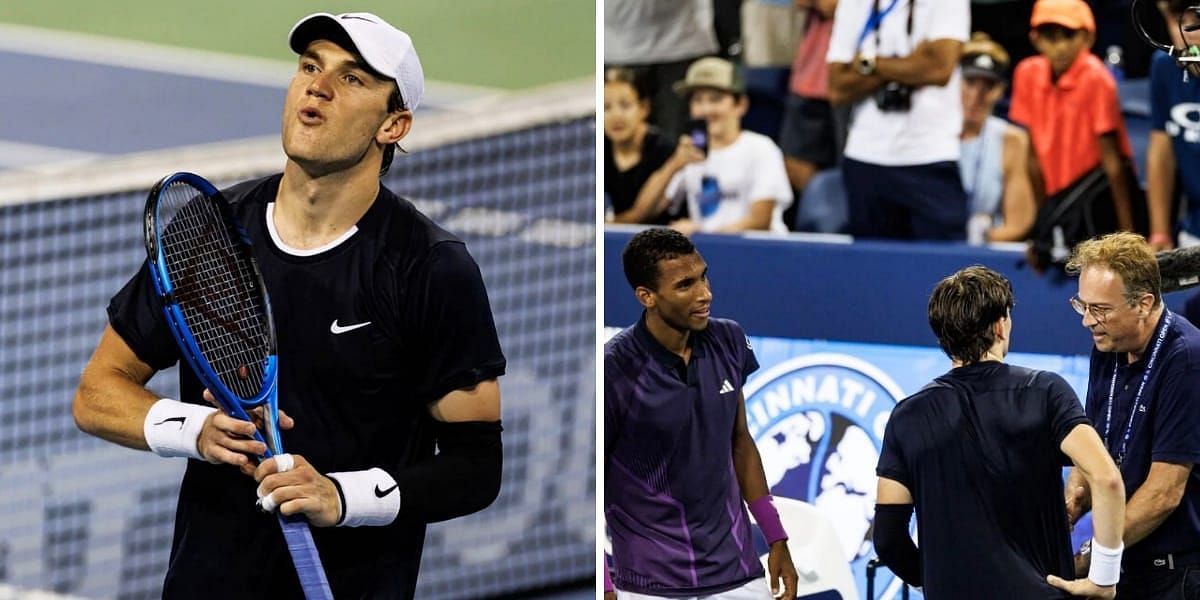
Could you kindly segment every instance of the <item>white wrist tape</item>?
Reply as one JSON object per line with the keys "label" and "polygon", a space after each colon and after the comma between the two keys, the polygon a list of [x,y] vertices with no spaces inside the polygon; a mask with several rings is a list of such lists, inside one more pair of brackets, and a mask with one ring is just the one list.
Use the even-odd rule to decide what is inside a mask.
{"label": "white wrist tape", "polygon": [[1124,545],[1114,549],[1105,547],[1093,538],[1091,544],[1091,555],[1088,579],[1098,586],[1109,586],[1114,585],[1120,580],[1120,568]]}
{"label": "white wrist tape", "polygon": [[218,409],[163,398],[156,402],[147,413],[143,426],[144,436],[147,444],[154,453],[164,457],[184,457],[204,460],[197,449],[197,440],[207,418]]}
{"label": "white wrist tape", "polygon": [[387,472],[379,468],[373,468],[369,470],[326,474],[331,478],[336,480],[340,486],[344,497],[343,518],[339,526],[355,527],[360,526],[380,526],[390,524],[395,520],[401,505],[401,495],[396,482]]}
{"label": "white wrist tape", "polygon": [[[261,489],[261,484],[256,491],[258,498],[257,504],[262,511],[268,513],[273,512],[278,506],[274,500],[272,494],[263,495]],[[294,459],[292,455],[288,453],[282,453],[274,456],[278,473],[289,471],[294,467]]]}

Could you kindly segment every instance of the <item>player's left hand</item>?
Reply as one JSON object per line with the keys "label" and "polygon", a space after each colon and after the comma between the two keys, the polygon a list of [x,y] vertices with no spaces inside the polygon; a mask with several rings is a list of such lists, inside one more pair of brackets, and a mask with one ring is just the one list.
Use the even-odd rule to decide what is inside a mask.
{"label": "player's left hand", "polygon": [[1116,586],[1099,586],[1087,579],[1083,578],[1072,580],[1065,580],[1053,575],[1047,575],[1047,582],[1054,587],[1067,591],[1071,596],[1093,599],[1109,600],[1115,597],[1116,593]]}
{"label": "player's left hand", "polygon": [[279,473],[277,457],[263,461],[252,474],[259,485],[260,506],[269,512],[276,507],[284,515],[304,514],[312,526],[327,527],[335,525],[339,519],[340,503],[337,490],[333,482],[321,474],[302,455],[292,454],[293,468]]}
{"label": "player's left hand", "polygon": [[[770,546],[767,563],[768,569],[768,579],[773,597],[790,600],[795,597],[798,580],[798,575],[788,549],[786,540],[780,540]],[[783,583],[781,588],[779,580],[782,576]]]}

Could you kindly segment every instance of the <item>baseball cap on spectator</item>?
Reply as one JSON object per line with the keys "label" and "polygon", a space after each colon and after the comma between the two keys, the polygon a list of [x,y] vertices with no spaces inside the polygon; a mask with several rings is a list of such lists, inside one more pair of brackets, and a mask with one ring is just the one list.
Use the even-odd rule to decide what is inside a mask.
{"label": "baseball cap on spectator", "polygon": [[1085,30],[1094,34],[1096,28],[1093,14],[1087,3],[1083,0],[1038,0],[1034,5],[1030,25],[1034,28],[1043,25],[1058,25],[1073,30]]}
{"label": "baseball cap on spectator", "polygon": [[985,33],[981,32],[975,32],[963,47],[960,63],[963,78],[979,77],[1001,82],[1006,81],[1010,59],[1008,53]]}
{"label": "baseball cap on spectator", "polygon": [[732,62],[716,57],[705,57],[693,62],[687,70],[684,79],[676,82],[673,86],[674,91],[678,94],[686,96],[698,88],[704,88],[715,89],[741,95],[745,94],[745,85],[741,74]]}
{"label": "baseball cap on spectator", "polygon": [[301,55],[311,42],[318,39],[328,39],[337,43],[348,39],[354,48],[347,48],[360,54],[371,69],[396,82],[404,108],[414,112],[420,102],[423,92],[423,71],[414,46],[408,34],[394,27],[381,18],[371,13],[360,12],[335,15],[328,13],[315,13],[303,18],[294,25],[289,35],[289,43],[294,52]]}

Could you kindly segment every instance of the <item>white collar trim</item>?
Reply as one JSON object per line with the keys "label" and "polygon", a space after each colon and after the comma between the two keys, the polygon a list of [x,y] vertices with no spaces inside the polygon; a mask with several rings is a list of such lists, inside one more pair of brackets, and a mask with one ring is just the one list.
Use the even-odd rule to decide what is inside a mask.
{"label": "white collar trim", "polygon": [[301,257],[313,256],[331,250],[344,242],[356,233],[358,229],[356,225],[351,226],[348,230],[336,239],[317,247],[309,249],[300,249],[292,247],[283,242],[276,229],[273,218],[273,212],[274,202],[268,202],[266,206],[266,223],[269,234],[276,247],[288,254]]}

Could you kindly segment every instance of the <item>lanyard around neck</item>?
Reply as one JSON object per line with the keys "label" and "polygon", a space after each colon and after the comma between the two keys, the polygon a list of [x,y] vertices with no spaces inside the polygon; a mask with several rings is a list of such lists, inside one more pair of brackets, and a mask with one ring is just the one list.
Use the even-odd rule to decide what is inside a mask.
{"label": "lanyard around neck", "polygon": [[[1139,411],[1142,395],[1147,382],[1156,363],[1156,360],[1174,315],[1167,309],[1163,309],[1166,313],[1160,328],[1139,385],[1136,391],[1134,400],[1130,408],[1130,412],[1121,445],[1115,458],[1118,466],[1123,462],[1131,436],[1135,417]],[[1121,358],[1120,353],[1116,353],[1112,378],[1106,413],[1104,440],[1105,446],[1109,446],[1117,373]]]}
{"label": "lanyard around neck", "polygon": [[[900,0],[891,0],[887,7],[880,11],[879,0],[874,0],[871,12],[860,33],[857,44],[857,50],[861,53],[863,43],[872,32],[876,32],[880,30],[883,19],[899,5]],[[906,26],[907,35],[911,38],[913,26],[913,14],[915,10],[915,4],[916,0],[909,0],[910,6]],[[876,43],[876,51],[878,51],[879,41],[877,34]]]}

